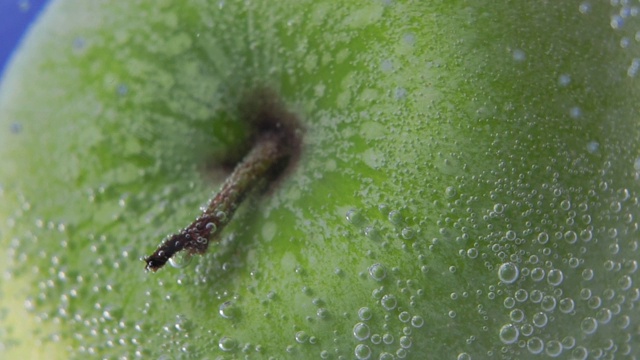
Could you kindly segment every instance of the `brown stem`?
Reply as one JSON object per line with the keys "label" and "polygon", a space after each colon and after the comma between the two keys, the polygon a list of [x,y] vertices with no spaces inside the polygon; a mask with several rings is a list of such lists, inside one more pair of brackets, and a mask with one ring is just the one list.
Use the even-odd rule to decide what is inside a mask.
{"label": "brown stem", "polygon": [[195,221],[178,233],[171,236],[167,239],[156,249],[154,253],[144,259],[147,270],[156,271],[165,265],[168,260],[178,252],[184,250],[192,254],[203,254],[207,249],[210,241],[214,240],[231,218],[238,207],[249,192],[265,179],[272,181],[283,168],[291,153],[291,147],[287,145],[286,132],[275,130],[264,131],[253,140],[253,147],[240,163],[236,166],[231,175],[227,178],[218,194],[211,201],[208,207]]}

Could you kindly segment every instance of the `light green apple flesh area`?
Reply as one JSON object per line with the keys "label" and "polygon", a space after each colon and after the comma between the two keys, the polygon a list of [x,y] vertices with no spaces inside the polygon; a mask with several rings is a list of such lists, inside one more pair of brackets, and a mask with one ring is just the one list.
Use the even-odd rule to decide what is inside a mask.
{"label": "light green apple flesh area", "polygon": [[[5,77],[0,92],[0,240],[4,251],[0,266],[0,350],[3,358],[22,358],[41,348],[49,358],[262,358],[459,359],[553,357],[631,357],[640,354],[638,341],[640,288],[638,237],[640,154],[638,113],[640,57],[637,11],[618,2],[542,1],[168,1],[98,2],[60,0],[53,3],[30,34]],[[250,198],[206,255],[194,257],[189,265],[146,274],[140,258],[151,253],[164,237],[191,223],[223,180],[210,174],[214,160],[241,142],[248,129],[238,119],[246,96],[257,87],[270,87],[307,128],[299,163],[270,195]]]}

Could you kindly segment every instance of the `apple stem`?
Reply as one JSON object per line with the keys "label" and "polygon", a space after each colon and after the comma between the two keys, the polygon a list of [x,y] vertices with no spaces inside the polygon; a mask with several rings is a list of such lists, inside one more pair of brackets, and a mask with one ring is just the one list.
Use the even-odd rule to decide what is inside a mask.
{"label": "apple stem", "polygon": [[206,251],[210,242],[217,238],[224,226],[228,224],[234,213],[249,192],[266,179],[273,181],[283,169],[291,153],[292,148],[288,144],[286,131],[280,131],[277,127],[263,132],[253,140],[253,146],[249,152],[235,168],[231,174],[225,181],[220,190],[211,201],[206,210],[193,222],[178,233],[171,236],[164,240],[152,255],[145,258],[146,270],[156,271],[164,266],[168,260],[178,252],[184,250],[192,254],[196,253],[201,254]]}

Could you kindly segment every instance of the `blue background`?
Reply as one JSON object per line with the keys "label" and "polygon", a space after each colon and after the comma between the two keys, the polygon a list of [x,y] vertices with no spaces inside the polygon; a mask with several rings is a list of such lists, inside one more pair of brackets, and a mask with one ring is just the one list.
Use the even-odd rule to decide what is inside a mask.
{"label": "blue background", "polygon": [[19,44],[29,27],[37,18],[49,0],[0,0],[0,81],[12,54]]}

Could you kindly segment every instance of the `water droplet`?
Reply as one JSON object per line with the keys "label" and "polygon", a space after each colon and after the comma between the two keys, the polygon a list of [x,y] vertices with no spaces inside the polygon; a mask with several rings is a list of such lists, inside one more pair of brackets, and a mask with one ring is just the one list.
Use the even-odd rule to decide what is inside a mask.
{"label": "water droplet", "polygon": [[499,334],[500,340],[505,344],[511,344],[515,343],[518,339],[519,335],[519,331],[517,327],[512,324],[507,324],[501,327]]}
{"label": "water droplet", "polygon": [[506,284],[511,284],[515,282],[519,276],[519,269],[514,263],[508,262],[501,265],[498,270],[498,274],[500,281]]}
{"label": "water droplet", "polygon": [[366,340],[370,335],[370,329],[368,325],[360,322],[355,325],[354,326],[353,330],[353,334],[356,339],[360,341]]}
{"label": "water droplet", "polygon": [[458,354],[457,359],[458,360],[472,360],[472,357],[467,353],[463,352],[463,353]]}

